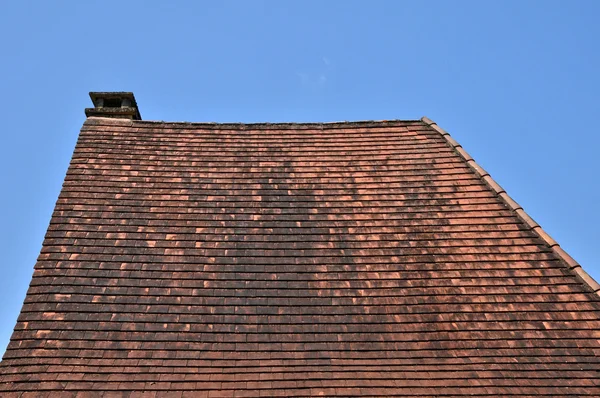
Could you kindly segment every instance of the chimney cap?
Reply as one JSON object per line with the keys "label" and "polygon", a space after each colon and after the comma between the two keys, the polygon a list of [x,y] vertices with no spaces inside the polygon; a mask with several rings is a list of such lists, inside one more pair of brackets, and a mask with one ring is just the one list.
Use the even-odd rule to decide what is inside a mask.
{"label": "chimney cap", "polygon": [[90,92],[89,94],[95,108],[86,108],[85,111],[86,116],[110,117],[115,118],[124,118],[134,120],[141,120],[141,116],[139,112],[136,100],[132,92]]}

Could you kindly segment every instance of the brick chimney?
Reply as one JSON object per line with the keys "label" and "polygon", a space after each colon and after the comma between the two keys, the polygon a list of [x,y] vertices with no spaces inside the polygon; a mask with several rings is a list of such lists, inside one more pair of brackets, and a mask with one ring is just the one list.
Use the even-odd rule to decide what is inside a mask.
{"label": "brick chimney", "polygon": [[133,92],[90,92],[89,94],[95,108],[86,108],[85,113],[87,117],[95,116],[99,117],[122,118],[134,120],[141,120],[141,118]]}

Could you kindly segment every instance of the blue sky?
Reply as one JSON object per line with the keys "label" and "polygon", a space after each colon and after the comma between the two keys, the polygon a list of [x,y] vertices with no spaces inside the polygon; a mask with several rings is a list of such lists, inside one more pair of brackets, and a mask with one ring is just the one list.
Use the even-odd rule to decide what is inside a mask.
{"label": "blue sky", "polygon": [[84,108],[91,106],[88,91],[134,91],[144,120],[239,122],[321,121],[431,118],[448,131],[562,247],[599,281],[600,205],[599,170],[600,128],[596,122],[600,109],[599,1],[351,1],[347,0],[291,1],[6,1],[0,2],[0,76],[0,110],[2,119],[0,222],[0,351],[4,351],[20,310],[31,276],[84,117]]}

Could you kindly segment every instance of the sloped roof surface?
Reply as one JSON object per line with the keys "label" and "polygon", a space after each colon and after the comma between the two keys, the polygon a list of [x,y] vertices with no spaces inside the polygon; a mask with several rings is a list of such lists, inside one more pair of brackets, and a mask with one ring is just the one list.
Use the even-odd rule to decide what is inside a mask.
{"label": "sloped roof surface", "polygon": [[116,396],[392,396],[600,396],[599,298],[565,258],[509,205],[438,129],[422,121],[367,122],[330,124],[200,124],[133,121],[90,117],[83,126],[15,331],[0,367],[0,395],[4,397],[49,396],[90,396],[90,391],[114,391]]}

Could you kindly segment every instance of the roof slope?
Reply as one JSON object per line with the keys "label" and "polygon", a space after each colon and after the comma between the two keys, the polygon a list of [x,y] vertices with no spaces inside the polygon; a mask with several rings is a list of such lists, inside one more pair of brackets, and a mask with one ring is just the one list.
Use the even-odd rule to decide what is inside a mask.
{"label": "roof slope", "polygon": [[591,280],[556,246],[507,198],[453,141],[428,120],[326,124],[198,124],[133,121],[91,117],[84,124],[11,342],[0,366],[0,393],[5,398],[61,392],[114,391],[125,397],[146,396],[287,396],[600,396],[600,302]]}

